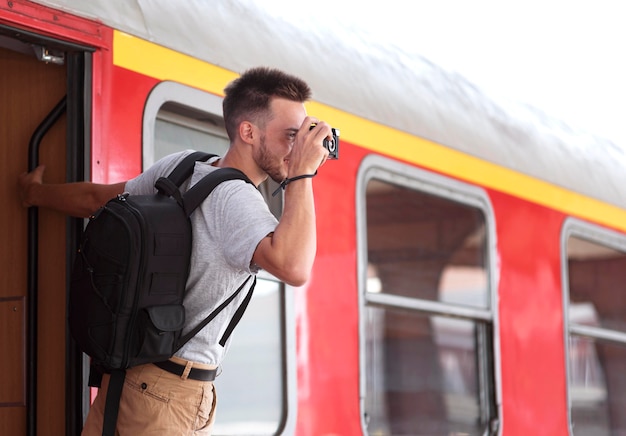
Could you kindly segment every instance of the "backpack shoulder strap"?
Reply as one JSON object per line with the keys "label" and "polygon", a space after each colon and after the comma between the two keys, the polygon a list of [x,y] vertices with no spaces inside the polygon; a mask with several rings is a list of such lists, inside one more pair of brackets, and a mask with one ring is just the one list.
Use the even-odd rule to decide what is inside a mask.
{"label": "backpack shoulder strap", "polygon": [[206,161],[218,155],[197,151],[186,156],[174,169],[167,177],[161,177],[155,182],[155,187],[161,195],[170,196],[174,197],[182,207],[182,198],[179,191],[181,184],[191,176],[193,172],[196,161]]}
{"label": "backpack shoulder strap", "polygon": [[102,436],[115,436],[116,432],[116,427],[120,402],[123,387],[126,374],[125,369],[116,369],[111,371],[108,389],[106,396],[105,406],[103,419]]}
{"label": "backpack shoulder strap", "polygon": [[252,279],[252,283],[249,287],[247,294],[240,306],[236,311],[219,343],[223,347],[226,341],[243,315],[244,312],[252,296],[256,283],[256,275],[250,275],[238,288],[238,289],[234,292],[215,309],[202,321],[178,340],[176,344],[175,352],[177,351],[199,332],[224,309],[229,305],[242,290],[248,282]]}
{"label": "backpack shoulder strap", "polygon": [[196,161],[201,161],[205,162],[214,157],[217,157],[217,155],[200,151],[196,151],[186,156],[174,169],[167,177],[169,179],[177,186],[179,186],[192,175]]}
{"label": "backpack shoulder strap", "polygon": [[204,200],[212,191],[217,186],[221,183],[228,180],[234,180],[238,179],[254,185],[246,175],[240,170],[233,168],[220,168],[206,175],[186,192],[183,199],[185,211],[188,217]]}

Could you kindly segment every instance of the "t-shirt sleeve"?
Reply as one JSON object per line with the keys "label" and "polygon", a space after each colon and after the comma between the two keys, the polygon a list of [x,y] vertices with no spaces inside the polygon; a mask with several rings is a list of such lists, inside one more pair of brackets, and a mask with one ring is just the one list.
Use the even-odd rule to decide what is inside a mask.
{"label": "t-shirt sleeve", "polygon": [[125,191],[135,195],[143,195],[156,193],[154,186],[157,180],[161,177],[169,174],[184,157],[193,152],[193,150],[187,150],[185,151],[176,153],[165,156],[156,162],[142,173],[132,179],[127,181],[125,187]]}
{"label": "t-shirt sleeve", "polygon": [[[254,252],[261,240],[274,231],[278,222],[270,211],[261,194],[257,189],[245,182],[239,180],[222,183],[210,196],[211,202],[206,206],[214,209],[217,218],[214,222],[213,231],[218,242],[223,251],[225,260],[230,266],[252,273],[258,272],[258,268],[251,265]],[[211,215],[211,210],[206,212]]]}

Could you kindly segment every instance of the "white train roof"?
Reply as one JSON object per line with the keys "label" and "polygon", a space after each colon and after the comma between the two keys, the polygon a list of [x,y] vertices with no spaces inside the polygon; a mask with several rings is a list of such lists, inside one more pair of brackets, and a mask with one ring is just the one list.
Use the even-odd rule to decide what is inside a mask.
{"label": "white train roof", "polygon": [[625,208],[626,197],[624,193],[626,154],[612,142],[576,131],[530,107],[497,104],[461,76],[443,70],[427,60],[378,43],[361,30],[310,22],[305,16],[297,24],[264,12],[262,6],[252,0],[173,1],[153,0],[51,0],[36,2],[100,21],[128,33],[210,62],[235,72],[241,72],[252,66],[265,65],[280,68],[302,77],[311,85],[316,101],[391,127],[423,137],[489,161]]}

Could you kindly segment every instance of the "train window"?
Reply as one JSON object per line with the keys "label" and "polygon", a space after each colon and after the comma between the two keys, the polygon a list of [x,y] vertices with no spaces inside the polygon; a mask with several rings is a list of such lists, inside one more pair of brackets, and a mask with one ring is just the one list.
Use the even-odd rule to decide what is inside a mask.
{"label": "train window", "polygon": [[598,229],[570,219],[564,228],[564,298],[566,321],[566,332],[568,392],[571,433],[579,435],[609,435],[626,433],[626,383],[623,375],[626,368],[626,300],[619,295],[626,280],[626,236]]}
{"label": "train window", "polygon": [[[223,370],[215,381],[219,402],[218,418],[213,430],[214,435],[268,435],[277,434],[292,424],[296,416],[287,416],[287,410],[295,410],[295,367],[293,324],[294,313],[288,309],[293,306],[289,293],[285,292],[285,285],[270,275],[264,273],[259,275],[254,294],[245,314],[234,333],[229,352],[222,365]],[[228,149],[229,142],[221,118],[221,98],[172,82],[162,82],[151,92],[144,113],[143,163],[145,168],[167,154],[188,149],[201,150],[221,155]],[[265,182],[260,188],[274,215],[281,216],[283,199],[279,196],[272,198],[270,194],[276,186]]]}
{"label": "train window", "polygon": [[154,136],[154,158],[158,159],[172,153],[189,149],[208,151],[222,156],[227,150],[229,143],[228,139],[224,135],[223,128],[218,127],[217,120],[205,117],[201,122],[194,118],[180,115],[180,108],[176,105],[165,103],[157,114]]}
{"label": "train window", "polygon": [[170,153],[187,149],[195,149],[220,154],[224,153],[229,145],[221,117],[221,99],[217,96],[177,83],[166,81],[155,86],[149,95],[144,109],[143,124],[143,167],[147,168],[160,158]]}
{"label": "train window", "polygon": [[494,352],[495,312],[492,289],[495,279],[494,256],[489,244],[493,239],[490,208],[485,193],[463,184],[385,160],[369,158],[362,164],[358,197],[363,217],[359,223],[359,261],[364,275],[360,279],[361,320],[362,412],[364,430],[371,435],[412,434],[490,434],[498,429],[497,357]]}

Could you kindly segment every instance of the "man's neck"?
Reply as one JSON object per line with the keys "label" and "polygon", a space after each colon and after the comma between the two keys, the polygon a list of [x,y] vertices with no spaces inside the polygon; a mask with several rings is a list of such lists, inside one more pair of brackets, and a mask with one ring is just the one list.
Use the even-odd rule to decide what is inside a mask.
{"label": "man's neck", "polygon": [[250,155],[240,152],[240,147],[234,146],[232,144],[222,158],[213,163],[214,166],[221,167],[229,167],[238,169],[241,171],[257,186],[267,179],[267,174],[258,167]]}

